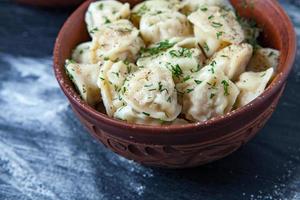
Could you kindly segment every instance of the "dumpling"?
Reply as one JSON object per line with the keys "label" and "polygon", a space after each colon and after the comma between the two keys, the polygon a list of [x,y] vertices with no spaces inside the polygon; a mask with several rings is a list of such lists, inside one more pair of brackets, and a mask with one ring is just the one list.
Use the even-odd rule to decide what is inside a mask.
{"label": "dumpling", "polygon": [[185,92],[183,98],[183,112],[188,120],[195,121],[205,121],[211,118],[226,114],[227,113],[232,110],[234,104],[239,94],[239,90],[236,85],[227,78],[221,69],[211,70],[211,66],[206,66],[198,73],[195,79],[188,80],[186,85]]}
{"label": "dumpling", "polygon": [[263,93],[268,84],[272,77],[274,72],[274,68],[269,68],[269,69],[263,72],[245,72],[240,76],[239,80],[236,84],[238,88],[239,88],[241,92],[238,98],[237,102],[237,106],[240,107],[247,105],[249,103]]}
{"label": "dumpling", "polygon": [[103,1],[98,1],[90,4],[90,5],[86,13],[85,19],[89,33],[92,35],[100,29],[102,25],[110,23],[116,21],[120,19],[129,19],[130,15],[130,5],[127,3],[123,4],[117,1],[113,0],[107,0]]}
{"label": "dumpling", "polygon": [[120,107],[114,114],[114,118],[125,121],[128,123],[136,124],[153,125],[163,125],[165,122],[162,120],[154,119],[147,115],[146,115],[143,113],[135,111],[131,106],[127,105]]}
{"label": "dumpling", "polygon": [[182,9],[181,9],[183,13],[184,13],[188,14],[193,12],[199,9],[201,9],[205,10],[207,6],[212,6],[225,7],[232,8],[231,4],[227,1],[229,0],[183,0],[181,4]]}
{"label": "dumpling", "polygon": [[85,101],[90,105],[93,106],[101,101],[100,89],[98,88],[97,84],[98,76],[99,78],[100,66],[97,64],[78,64],[67,60],[66,65],[66,70],[70,78],[76,87],[82,98]]}
{"label": "dumpling", "polygon": [[134,24],[138,27],[140,22],[140,18],[147,13],[152,12],[157,12],[157,13],[165,10],[169,10],[178,11],[180,4],[181,3],[177,0],[146,0],[148,1],[143,1],[143,2],[135,6],[132,10],[131,20],[132,20]]}
{"label": "dumpling", "polygon": [[140,113],[134,110],[130,106],[126,105],[126,106],[121,107],[115,112],[114,117],[115,118],[120,120],[125,121],[128,123],[136,124],[151,125],[155,125],[159,126],[164,125],[184,125],[189,124],[189,122],[183,119],[177,118],[174,121],[168,122],[162,120],[154,119],[142,113]]}
{"label": "dumpling", "polygon": [[253,52],[253,48],[250,44],[242,43],[244,44],[236,45],[231,45],[221,50],[214,54],[214,56],[209,60],[208,64],[213,65],[217,68],[222,68],[225,74],[229,79],[233,80],[237,80],[240,75],[244,72],[252,56]]}
{"label": "dumpling", "polygon": [[279,65],[280,52],[277,50],[269,48],[260,48],[255,51],[253,56],[247,68],[247,71],[259,72],[267,70],[269,68],[273,68],[275,72],[277,69],[278,63]]}
{"label": "dumpling", "polygon": [[91,57],[90,50],[91,42],[84,42],[86,43],[79,44],[74,50],[72,54],[72,61],[73,59],[76,63],[85,64],[91,64]]}
{"label": "dumpling", "polygon": [[122,89],[123,86],[127,76],[131,73],[135,71],[137,68],[134,64],[122,61],[116,62],[116,63],[109,61],[105,61],[102,66],[100,71],[100,75],[98,77],[98,86],[101,90],[102,99],[107,113],[110,117],[112,117],[116,111],[116,110],[122,106],[126,105],[121,96],[121,93],[124,92]]}
{"label": "dumpling", "polygon": [[175,120],[181,111],[181,106],[177,102],[177,93],[175,89],[175,85],[172,77],[172,73],[168,70],[163,68],[157,67],[151,68],[144,68],[139,70],[131,75],[128,81],[124,84],[125,91],[123,95],[124,101],[135,110],[151,118],[166,121],[171,121]]}
{"label": "dumpling", "polygon": [[107,60],[115,61],[120,60],[128,60],[134,63],[140,50],[144,45],[143,41],[139,35],[139,30],[135,28],[131,22],[127,20],[120,20],[118,21],[104,25],[101,29],[101,31],[96,32],[93,37],[91,48],[92,62],[97,63],[98,61]]}
{"label": "dumpling", "polygon": [[245,38],[244,32],[242,28],[238,22],[236,17],[233,11],[228,10],[218,7],[212,6],[205,9],[200,9],[188,16],[188,18],[194,26],[194,33],[207,57],[211,57],[215,52],[231,44],[239,44],[243,42]]}
{"label": "dumpling", "polygon": [[238,20],[244,32],[245,38],[244,42],[251,44],[254,48],[256,48],[260,47],[257,41],[257,39],[259,36],[262,29],[258,27],[255,21],[253,20],[240,17],[239,18]]}
{"label": "dumpling", "polygon": [[152,44],[168,39],[175,37],[192,36],[192,29],[188,21],[186,16],[176,11],[166,10],[159,12],[150,12],[142,16],[140,23],[140,29],[142,37],[147,44]]}
{"label": "dumpling", "polygon": [[[172,43],[172,39],[171,41],[166,40],[159,43],[147,49],[144,49],[142,56],[138,59],[137,64],[141,68],[145,67],[147,68],[160,67],[168,69],[172,72],[175,83],[178,83],[185,80],[185,79],[189,79],[191,74],[198,71],[202,68],[205,58],[201,50],[197,47],[196,43],[193,38],[189,38],[180,42],[176,44]],[[166,50],[162,47],[169,47],[173,45],[174,46]],[[193,48],[187,48],[191,46]]]}

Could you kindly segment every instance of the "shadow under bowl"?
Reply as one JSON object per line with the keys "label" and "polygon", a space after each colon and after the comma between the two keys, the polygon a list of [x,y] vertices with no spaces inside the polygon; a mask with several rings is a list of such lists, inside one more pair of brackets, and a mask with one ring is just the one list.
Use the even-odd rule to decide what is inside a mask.
{"label": "shadow under bowl", "polygon": [[92,135],[104,144],[108,148],[120,155],[146,165],[153,166],[171,168],[182,168],[193,167],[208,163],[222,158],[230,154],[247,142],[258,133],[272,115],[284,90],[287,78],[292,68],[296,52],[296,38],[293,26],[289,18],[276,0],[248,0],[245,2],[252,6],[245,6],[244,0],[232,0],[231,2],[241,16],[248,18],[254,19],[263,30],[261,41],[264,46],[279,49],[281,53],[277,74],[272,82],[263,94],[247,105],[231,112],[223,116],[217,117],[207,121],[185,125],[159,126],[152,126],[129,124],[109,117],[104,113],[99,112],[85,103],[80,97],[65,72],[64,64],[66,59],[70,57],[75,46],[82,42],[89,40],[84,19],[85,12],[92,1],[88,1],[82,4],[66,21],[59,34],[55,45],[54,54],[54,69],[56,77],[62,89],[69,101],[74,111],[82,122]]}

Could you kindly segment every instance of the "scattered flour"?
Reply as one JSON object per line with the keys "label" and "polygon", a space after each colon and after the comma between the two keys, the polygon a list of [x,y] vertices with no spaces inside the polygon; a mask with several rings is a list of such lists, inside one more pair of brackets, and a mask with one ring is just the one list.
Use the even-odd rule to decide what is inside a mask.
{"label": "scattered flour", "polygon": [[[104,200],[112,198],[106,194],[111,194],[114,188],[107,188],[107,185],[115,185],[122,188],[116,192],[115,199],[123,199],[123,193],[140,196],[144,194],[146,187],[142,179],[153,177],[152,171],[133,162],[120,157],[106,150],[88,136],[81,126],[71,113],[68,102],[61,92],[53,74],[51,57],[39,59],[33,58],[15,57],[5,54],[0,54],[0,60],[5,66],[5,74],[0,74],[0,103],[1,107],[0,120],[1,125],[9,124],[13,131],[8,131],[0,126],[0,180],[24,195],[24,199],[38,200],[43,199],[73,199],[78,198],[90,200],[100,199]],[[30,133],[32,139],[25,135]],[[106,159],[107,163],[102,161]]]}
{"label": "scattered flour", "polygon": [[1,55],[3,61],[7,63],[11,68],[11,73],[14,73],[15,78],[10,80],[1,82],[0,100],[4,102],[2,108],[2,112],[0,113],[0,117],[8,122],[19,124],[24,127],[35,127],[38,125],[42,130],[46,128],[51,124],[55,130],[62,126],[59,120],[56,120],[60,113],[68,108],[68,104],[65,98],[57,98],[57,93],[52,92],[58,89],[58,85],[52,72],[52,62],[50,58],[41,59],[21,58],[23,57],[17,58],[7,55]]}

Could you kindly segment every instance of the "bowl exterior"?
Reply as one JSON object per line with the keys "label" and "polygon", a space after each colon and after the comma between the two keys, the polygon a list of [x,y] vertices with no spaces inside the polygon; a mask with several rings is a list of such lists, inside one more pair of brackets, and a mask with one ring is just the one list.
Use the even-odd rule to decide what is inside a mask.
{"label": "bowl exterior", "polygon": [[[195,141],[191,140],[183,145],[180,135],[172,135],[168,142],[157,142],[160,141],[165,141],[164,135],[156,135],[157,138],[152,140],[150,139],[145,140],[141,131],[135,134],[141,136],[130,136],[131,134],[122,128],[105,127],[101,122],[92,120],[92,117],[80,110],[76,105],[71,102],[73,111],[74,111],[82,123],[93,136],[114,152],[126,158],[148,166],[168,168],[187,168],[202,165],[225,157],[235,151],[254,137],[270,118],[276,107],[284,89],[284,87],[282,87],[275,97],[268,102],[266,102],[265,109],[257,110],[256,115],[245,113],[245,119],[238,119],[230,124],[224,124],[223,129],[214,130],[214,132],[224,136],[220,137],[214,137],[213,135],[205,140],[199,141]],[[204,132],[199,130],[198,135],[209,134],[210,130],[208,129]],[[242,124],[241,129],[235,129],[241,125],[241,120],[246,122]],[[118,136],[121,135],[128,135],[129,133],[129,138]],[[145,142],[138,142],[143,140]],[[251,120],[248,119],[250,116]]]}
{"label": "bowl exterior", "polygon": [[[64,93],[69,100],[74,111],[92,135],[100,141],[108,148],[120,155],[143,164],[151,166],[174,168],[182,168],[198,166],[225,157],[236,150],[251,139],[264,125],[273,113],[284,90],[287,78],[292,68],[296,52],[296,39],[294,30],[292,24],[287,16],[276,1],[270,0],[255,0],[257,7],[245,9],[237,5],[245,1],[236,0],[230,0],[233,4],[243,16],[253,17],[266,31],[263,36],[263,41],[267,41],[265,45],[282,50],[278,72],[272,83],[262,95],[248,105],[217,118],[203,122],[180,126],[166,126],[158,127],[129,124],[110,118],[104,114],[96,111],[81,100],[65,72],[64,65],[65,59],[69,58],[73,49],[76,45],[89,39],[84,22],[84,14],[88,6],[91,1],[87,1],[78,8],[66,22],[60,32],[55,45],[54,52],[54,69],[56,77]],[[274,21],[279,21],[282,23],[274,23]]]}

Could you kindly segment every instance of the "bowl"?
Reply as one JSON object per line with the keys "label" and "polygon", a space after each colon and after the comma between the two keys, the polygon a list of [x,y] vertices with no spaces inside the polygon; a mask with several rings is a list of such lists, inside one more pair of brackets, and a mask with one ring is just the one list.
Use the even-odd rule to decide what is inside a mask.
{"label": "bowl", "polygon": [[31,5],[35,6],[48,7],[61,7],[74,6],[78,5],[85,0],[15,0],[19,3]]}
{"label": "bowl", "polygon": [[[89,5],[93,1],[87,1],[80,6],[66,21],[61,30],[56,41],[54,52],[54,69],[56,77],[62,90],[68,99],[72,108],[82,123],[95,138],[104,144],[107,148],[124,157],[138,162],[145,165],[168,168],[183,168],[199,166],[222,158],[234,152],[256,135],[269,119],[274,111],[284,90],[288,76],[292,68],[296,52],[296,38],[293,26],[289,18],[277,1],[271,0],[246,0],[246,2],[255,6],[245,6],[245,0],[232,0],[231,2],[241,16],[254,19],[263,29],[262,37],[260,39],[265,46],[275,48],[281,50],[280,62],[278,68],[278,72],[274,79],[262,95],[247,105],[222,116],[214,118],[205,122],[201,122],[185,125],[159,126],[152,126],[129,124],[109,117],[104,113],[99,112],[88,105],[81,99],[67,75],[64,68],[65,59],[70,57],[73,49],[76,45],[89,39],[84,20],[84,15]],[[132,6],[136,1],[130,1]]]}

